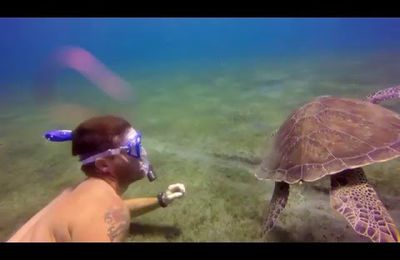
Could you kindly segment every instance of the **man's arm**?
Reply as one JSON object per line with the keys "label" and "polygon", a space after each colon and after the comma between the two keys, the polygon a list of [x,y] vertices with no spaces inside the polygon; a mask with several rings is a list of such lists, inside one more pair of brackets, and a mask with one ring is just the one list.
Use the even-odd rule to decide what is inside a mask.
{"label": "man's arm", "polygon": [[137,198],[125,200],[124,201],[125,204],[128,208],[132,217],[136,217],[142,215],[146,213],[154,210],[160,207],[161,207],[157,198],[158,197],[150,197],[148,198]]}
{"label": "man's arm", "polygon": [[127,206],[130,212],[131,217],[135,217],[139,216],[156,209],[162,206],[165,207],[170,204],[174,200],[183,196],[185,192],[185,186],[182,184],[177,183],[177,184],[170,185],[166,191],[162,193],[157,197],[139,198],[124,200],[125,205]]}

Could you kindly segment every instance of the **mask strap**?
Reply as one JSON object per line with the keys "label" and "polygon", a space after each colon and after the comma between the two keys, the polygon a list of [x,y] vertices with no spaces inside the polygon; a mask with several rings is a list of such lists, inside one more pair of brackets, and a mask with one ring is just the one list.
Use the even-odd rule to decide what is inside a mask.
{"label": "mask strap", "polygon": [[98,158],[104,157],[112,155],[120,154],[121,152],[122,151],[127,149],[127,147],[120,147],[122,148],[110,149],[108,150],[98,154],[96,154],[87,158],[83,160],[81,160],[81,163],[84,165],[88,164],[95,161]]}

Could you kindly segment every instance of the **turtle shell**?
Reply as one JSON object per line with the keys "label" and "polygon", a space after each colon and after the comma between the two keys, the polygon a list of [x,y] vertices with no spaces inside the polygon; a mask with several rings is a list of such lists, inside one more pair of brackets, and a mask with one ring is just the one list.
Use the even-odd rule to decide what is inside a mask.
{"label": "turtle shell", "polygon": [[271,179],[277,181],[282,181],[291,184],[301,181],[313,182],[327,175],[331,175],[342,171],[392,159],[400,156],[400,116],[396,113],[379,105],[355,99],[324,96],[317,98],[306,104],[291,114],[276,133],[274,143],[270,154],[262,162],[256,176],[260,179]]}

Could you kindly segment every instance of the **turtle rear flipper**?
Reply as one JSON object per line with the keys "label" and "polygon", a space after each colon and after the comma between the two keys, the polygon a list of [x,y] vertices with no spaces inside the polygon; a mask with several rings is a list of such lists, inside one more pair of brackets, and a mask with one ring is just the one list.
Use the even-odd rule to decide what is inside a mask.
{"label": "turtle rear flipper", "polygon": [[269,205],[267,208],[264,220],[263,230],[262,231],[264,236],[272,229],[279,215],[284,208],[287,202],[289,193],[289,184],[288,184],[284,182],[275,182],[275,185],[274,192]]}
{"label": "turtle rear flipper", "polygon": [[400,242],[400,236],[392,218],[391,217],[372,186],[367,183],[366,177],[362,168],[357,168],[355,169],[350,169],[331,176],[331,192],[330,196],[332,208],[343,215],[357,233],[369,238],[374,242]]}

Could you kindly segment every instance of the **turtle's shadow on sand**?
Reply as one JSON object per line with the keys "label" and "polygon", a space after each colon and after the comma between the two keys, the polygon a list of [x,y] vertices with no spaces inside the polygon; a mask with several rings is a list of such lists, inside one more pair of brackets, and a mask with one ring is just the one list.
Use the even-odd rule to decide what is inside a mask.
{"label": "turtle's shadow on sand", "polygon": [[161,225],[147,224],[137,223],[131,222],[130,224],[129,233],[134,236],[137,235],[162,235],[166,238],[169,239],[178,237],[181,233],[181,229],[178,228],[174,226]]}
{"label": "turtle's shadow on sand", "polygon": [[283,228],[277,225],[269,232],[268,237],[270,239],[272,239],[273,240],[269,242],[278,242],[282,241],[289,242],[296,242],[296,240],[290,231]]}

